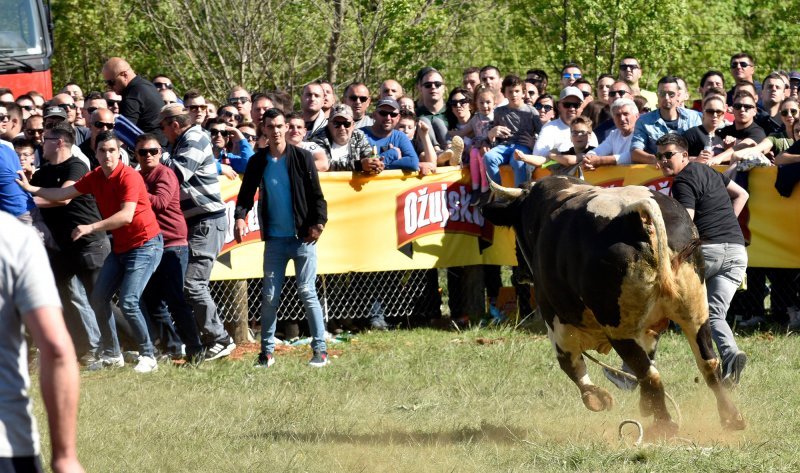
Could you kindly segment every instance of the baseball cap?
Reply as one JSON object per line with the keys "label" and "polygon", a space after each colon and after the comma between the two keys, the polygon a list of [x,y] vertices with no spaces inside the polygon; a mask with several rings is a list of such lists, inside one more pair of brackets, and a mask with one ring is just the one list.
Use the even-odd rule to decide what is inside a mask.
{"label": "baseball cap", "polygon": [[800,72],[794,71],[793,71],[789,73],[789,79],[792,80],[800,80]]}
{"label": "baseball cap", "polygon": [[329,120],[333,121],[332,120],[337,117],[342,117],[352,121],[354,119],[353,112],[350,106],[345,104],[337,104],[332,107],[330,113]]}
{"label": "baseball cap", "polygon": [[176,103],[172,103],[163,106],[160,111],[159,116],[159,121],[162,121],[166,119],[188,114],[188,112],[182,104]]}
{"label": "baseball cap", "polygon": [[559,100],[563,100],[568,97],[574,97],[578,98],[580,102],[583,102],[584,98],[581,90],[576,87],[568,86],[561,90],[559,97]]}
{"label": "baseball cap", "polygon": [[397,101],[391,97],[387,97],[382,99],[378,101],[376,105],[376,109],[382,106],[389,106],[398,111],[400,110],[400,107]]}
{"label": "baseball cap", "polygon": [[50,106],[45,109],[43,115],[44,118],[54,117],[58,117],[66,120],[68,117],[67,113],[65,109],[59,106]]}

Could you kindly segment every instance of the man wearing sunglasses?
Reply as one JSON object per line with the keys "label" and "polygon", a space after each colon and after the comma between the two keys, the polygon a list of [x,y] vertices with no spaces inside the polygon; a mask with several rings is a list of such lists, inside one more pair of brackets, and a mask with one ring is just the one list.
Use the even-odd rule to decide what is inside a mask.
{"label": "man wearing sunglasses", "polygon": [[726,145],[726,148],[731,148],[735,151],[741,151],[745,149],[753,147],[762,142],[767,136],[765,132],[754,120],[757,112],[756,100],[749,93],[743,92],[735,95],[733,104],[734,116],[734,123],[721,129],[718,134]]}
{"label": "man wearing sunglasses", "polygon": [[[74,135],[74,129],[67,119],[67,111],[63,108],[59,106],[49,106],[44,110],[43,117],[44,117],[43,126],[44,132],[58,126],[62,125],[72,130]],[[78,158],[85,164],[87,168],[91,168],[91,162],[82,150],[74,144],[74,138],[71,150],[72,155]]]}
{"label": "man wearing sunglasses", "polygon": [[737,218],[747,202],[749,195],[743,188],[709,166],[690,161],[686,141],[682,136],[669,132],[657,140],[656,162],[664,175],[673,178],[672,195],[687,211],[698,229],[704,263],[710,326],[713,338],[720,356],[723,384],[731,387],[738,384],[747,361],[747,355],[738,348],[732,331],[726,320],[728,307],[742,280],[747,266],[747,255],[744,245],[744,239]]}
{"label": "man wearing sunglasses", "polygon": [[[90,167],[92,170],[99,166],[100,164],[96,157],[95,146],[96,140],[98,135],[106,131],[110,131],[114,129],[115,119],[113,112],[106,108],[97,108],[89,117],[88,121],[90,133],[90,137],[78,147],[90,161]],[[130,158],[127,151],[120,146],[120,158],[124,165],[130,165]]]}
{"label": "man wearing sunglasses", "polygon": [[642,70],[639,62],[636,58],[629,56],[621,58],[619,65],[619,81],[623,81],[631,88],[632,96],[626,98],[632,99],[634,95],[640,95],[646,99],[648,106],[652,109],[657,108],[658,99],[657,94],[651,91],[642,90],[639,85],[642,74]]}
{"label": "man wearing sunglasses", "polygon": [[32,97],[29,95],[25,94],[17,97],[15,102],[21,109],[23,122],[27,121],[27,119],[31,116],[39,113],[36,108],[35,104]]}
{"label": "man wearing sunglasses", "polygon": [[191,306],[187,303],[183,291],[185,275],[189,259],[188,230],[180,205],[180,191],[178,179],[173,171],[161,163],[162,149],[154,134],[143,134],[136,138],[135,152],[155,216],[164,237],[164,252],[160,262],[143,292],[142,297],[153,331],[151,338],[160,340],[167,354],[174,359],[182,358],[181,344],[185,344],[186,357],[190,363],[197,364],[203,361],[205,354]]}
{"label": "man wearing sunglasses", "polygon": [[785,97],[785,83],[780,74],[772,72],[768,75],[763,82],[761,94],[761,106],[758,110],[755,117],[755,121],[764,131],[768,135],[776,133],[783,132],[785,128],[780,117],[780,109],[781,103]]}
{"label": "man wearing sunglasses", "polygon": [[22,110],[15,102],[9,102],[2,105],[2,115],[0,115],[0,120],[3,120],[0,124],[0,139],[6,141],[6,145],[14,149],[10,144],[11,141],[22,133],[22,128],[24,123],[22,117]]}
{"label": "man wearing sunglasses", "polygon": [[75,144],[79,146],[87,139],[89,138],[90,133],[88,127],[78,126],[75,125],[76,118],[79,112],[79,109],[72,96],[66,93],[60,93],[51,98],[50,105],[58,105],[67,112],[67,120],[73,127],[75,131]]}
{"label": "man wearing sunglasses", "polygon": [[193,123],[187,110],[180,104],[164,105],[159,115],[161,127],[170,144],[170,157],[161,161],[174,170],[180,183],[180,205],[187,223],[189,252],[184,289],[187,300],[192,307],[200,330],[202,340],[207,347],[206,357],[207,361],[229,356],[236,345],[221,323],[216,304],[210,294],[209,281],[214,263],[223,245],[227,228],[227,219],[220,191],[220,183],[209,137],[200,126]]}
{"label": "man wearing sunglasses", "polygon": [[167,142],[161,130],[159,118],[159,112],[164,105],[164,101],[153,83],[137,75],[132,68],[123,58],[113,57],[102,66],[102,77],[107,87],[121,96],[120,113],[145,133],[153,133],[157,135],[161,144],[165,146]]}
{"label": "man wearing sunglasses", "polygon": [[[380,172],[383,165],[380,161],[372,158],[372,149],[362,130],[356,130],[354,122],[354,115],[350,107],[345,104],[336,104],[332,109],[326,127],[313,136],[310,141],[318,146],[326,155],[326,159],[322,163],[315,157],[318,169],[324,171],[356,171],[372,174]],[[287,122],[287,142],[296,146],[299,122],[296,118],[289,116]]]}
{"label": "man wearing sunglasses", "polygon": [[631,157],[633,163],[655,164],[656,141],[665,134],[671,132],[682,133],[691,128],[700,125],[702,121],[699,113],[679,106],[680,94],[677,79],[673,76],[665,76],[658,81],[658,94],[659,100],[657,109],[642,115],[637,120],[631,144]]}
{"label": "man wearing sunglasses", "polygon": [[755,65],[754,60],[750,54],[743,52],[732,55],[730,62],[730,70],[735,82],[734,86],[727,93],[727,105],[732,105],[736,89],[736,85],[740,83],[754,83],[756,90],[756,97],[760,96],[762,87],[761,83],[755,80]]}
{"label": "man wearing sunglasses", "polygon": [[419,170],[419,159],[412,143],[405,134],[395,129],[400,119],[400,106],[392,97],[379,100],[373,113],[374,125],[362,129],[370,145],[377,148],[378,153],[386,169],[400,169],[415,172]]}
{"label": "man wearing sunglasses", "polygon": [[185,108],[188,110],[191,120],[193,124],[203,126],[207,118],[207,104],[205,98],[197,90],[191,90],[186,93],[183,98]]}
{"label": "man wearing sunglasses", "polygon": [[[551,152],[556,152],[565,151],[573,147],[570,129],[570,125],[573,119],[579,116],[579,112],[584,102],[584,96],[580,89],[573,87],[566,87],[560,93],[558,105],[559,118],[550,122],[546,125],[542,127],[532,153],[535,156],[539,156],[547,158]],[[596,148],[598,144],[596,136],[592,133],[589,139],[589,146]]]}
{"label": "man wearing sunglasses", "polygon": [[244,87],[237,85],[230,90],[226,104],[234,106],[242,118],[239,122],[245,122],[250,121],[252,108],[251,95]]}
{"label": "man wearing sunglasses", "polygon": [[561,71],[560,88],[562,89],[573,85],[575,81],[583,76],[582,72],[580,68],[577,64],[573,63],[568,63],[563,67]]}
{"label": "man wearing sunglasses", "polygon": [[364,83],[358,82],[353,82],[347,86],[344,93],[343,102],[351,108],[355,122],[354,128],[357,129],[370,126],[374,123],[373,119],[367,112],[371,103],[371,98],[369,90]]}

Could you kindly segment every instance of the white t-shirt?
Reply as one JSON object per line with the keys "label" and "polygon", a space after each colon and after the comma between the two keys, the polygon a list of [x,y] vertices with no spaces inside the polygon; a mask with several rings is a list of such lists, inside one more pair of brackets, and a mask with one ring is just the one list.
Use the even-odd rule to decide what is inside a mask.
{"label": "white t-shirt", "polygon": [[604,141],[596,148],[587,152],[587,155],[608,156],[613,155],[616,160],[618,165],[627,165],[632,163],[630,151],[631,142],[633,135],[632,131],[627,137],[623,136],[619,129],[615,128],[609,133]]}
{"label": "white t-shirt", "polygon": [[9,214],[0,212],[0,261],[0,458],[39,456],[39,436],[32,410],[32,406],[29,395],[30,385],[28,370],[27,348],[22,321],[19,315],[41,307],[61,307],[60,301],[47,256],[41,240],[32,228],[20,222]]}
{"label": "white t-shirt", "polygon": [[331,146],[331,162],[339,162],[346,163],[349,149],[349,144],[343,145],[339,145],[332,141]]}
{"label": "white t-shirt", "polygon": [[[533,155],[547,157],[551,151],[563,152],[573,148],[569,126],[559,119],[556,119],[543,126],[540,132],[533,151]],[[594,133],[592,133],[588,142],[589,146],[597,146],[597,139]]]}

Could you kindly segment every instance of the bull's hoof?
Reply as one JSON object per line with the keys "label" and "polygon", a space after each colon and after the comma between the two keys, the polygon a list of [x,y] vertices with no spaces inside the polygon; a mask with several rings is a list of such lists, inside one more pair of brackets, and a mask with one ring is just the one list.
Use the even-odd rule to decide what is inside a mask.
{"label": "bull's hoof", "polygon": [[678,424],[670,420],[656,420],[653,425],[645,429],[645,436],[646,440],[651,441],[669,439],[675,437],[678,432],[679,428]]}
{"label": "bull's hoof", "polygon": [[596,412],[604,410],[611,410],[614,405],[614,399],[610,393],[606,389],[596,386],[592,386],[582,393],[582,399],[585,406],[590,410]]}
{"label": "bull's hoof", "polygon": [[723,417],[721,422],[723,429],[728,430],[744,430],[746,427],[746,422],[743,417],[738,411],[733,414],[725,417]]}

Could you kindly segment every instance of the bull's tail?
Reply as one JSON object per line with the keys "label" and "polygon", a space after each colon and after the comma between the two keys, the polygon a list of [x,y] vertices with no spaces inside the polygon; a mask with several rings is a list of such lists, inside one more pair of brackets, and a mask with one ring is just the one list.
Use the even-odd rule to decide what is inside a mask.
{"label": "bull's tail", "polygon": [[636,212],[640,215],[644,229],[648,232],[656,261],[657,284],[664,296],[675,297],[678,293],[678,287],[675,277],[675,273],[668,243],[668,238],[664,221],[660,208],[655,200],[649,198],[640,200],[629,205],[626,210],[630,212]]}

